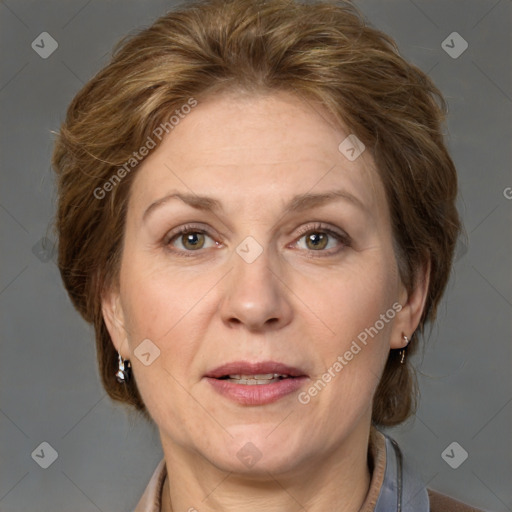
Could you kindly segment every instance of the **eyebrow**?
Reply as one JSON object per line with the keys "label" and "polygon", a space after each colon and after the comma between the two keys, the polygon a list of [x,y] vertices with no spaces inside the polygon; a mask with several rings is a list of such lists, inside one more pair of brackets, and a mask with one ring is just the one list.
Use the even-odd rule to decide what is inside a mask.
{"label": "eyebrow", "polygon": [[[323,205],[329,202],[337,200],[343,200],[356,206],[367,213],[367,208],[361,200],[346,190],[335,190],[324,193],[305,193],[293,197],[283,210],[283,215],[295,212],[299,212]],[[211,197],[179,192],[173,192],[153,202],[144,212],[142,218],[144,222],[150,214],[163,205],[174,199],[179,199],[188,205],[198,210],[205,211],[218,212],[223,211],[222,203],[216,199]]]}

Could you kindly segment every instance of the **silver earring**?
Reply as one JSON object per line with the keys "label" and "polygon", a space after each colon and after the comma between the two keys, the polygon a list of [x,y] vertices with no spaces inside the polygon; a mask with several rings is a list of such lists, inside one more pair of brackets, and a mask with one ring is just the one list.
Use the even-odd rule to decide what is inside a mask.
{"label": "silver earring", "polygon": [[406,337],[408,336],[403,335],[403,337],[406,343],[406,346],[400,350],[401,359],[400,360],[400,364],[404,364],[406,352],[406,348],[409,342],[409,339]]}
{"label": "silver earring", "polygon": [[126,383],[130,381],[131,373],[131,364],[129,360],[124,360],[118,352],[118,370],[115,375],[118,382],[122,384],[122,383]]}

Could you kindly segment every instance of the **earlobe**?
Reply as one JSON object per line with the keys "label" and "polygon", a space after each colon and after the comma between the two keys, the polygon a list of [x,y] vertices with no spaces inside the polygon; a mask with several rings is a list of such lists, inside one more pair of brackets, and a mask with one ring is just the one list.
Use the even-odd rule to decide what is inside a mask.
{"label": "earlobe", "polygon": [[430,258],[426,263],[417,273],[413,290],[409,294],[403,287],[403,295],[402,308],[396,318],[392,338],[390,341],[390,347],[394,349],[403,348],[409,343],[405,341],[404,336],[410,340],[418,326],[425,307],[429,289],[431,265]]}

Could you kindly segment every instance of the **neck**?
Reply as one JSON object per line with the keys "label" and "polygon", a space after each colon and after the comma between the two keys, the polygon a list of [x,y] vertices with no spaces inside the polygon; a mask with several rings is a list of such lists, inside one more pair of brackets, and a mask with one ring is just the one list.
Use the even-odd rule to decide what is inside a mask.
{"label": "neck", "polygon": [[168,476],[165,481],[163,491],[161,512],[189,511],[196,512],[207,508],[221,512],[246,512],[257,510],[268,512],[288,512],[302,510],[313,512],[332,510],[339,512],[358,512],[367,496],[370,485],[371,475],[368,467],[367,456],[369,433],[369,427],[364,431],[355,432],[344,443],[333,450],[327,455],[323,454],[316,460],[303,461],[298,470],[284,474],[272,474],[268,471],[268,476],[253,479],[249,476],[222,471],[196,454],[187,454],[182,448],[163,443]]}

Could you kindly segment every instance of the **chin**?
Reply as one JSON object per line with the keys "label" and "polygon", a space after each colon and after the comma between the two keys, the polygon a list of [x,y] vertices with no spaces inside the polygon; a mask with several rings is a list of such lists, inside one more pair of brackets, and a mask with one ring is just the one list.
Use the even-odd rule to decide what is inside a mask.
{"label": "chin", "polygon": [[229,452],[227,457],[223,454],[210,460],[216,467],[222,471],[231,473],[252,479],[264,481],[268,479],[270,475],[276,476],[290,473],[300,467],[305,455],[297,451],[288,449],[285,445],[281,447],[281,451],[255,450],[253,445],[247,444],[240,448],[237,446],[235,450]]}
{"label": "chin", "polygon": [[238,426],[234,429],[226,429],[234,436],[224,443],[224,450],[221,443],[215,444],[214,450],[207,457],[216,467],[223,471],[249,476],[256,478],[268,479],[269,474],[280,474],[292,471],[298,467],[307,457],[308,450],[306,444],[308,436],[302,436],[296,431],[292,432],[284,429],[277,433],[276,424]]}

